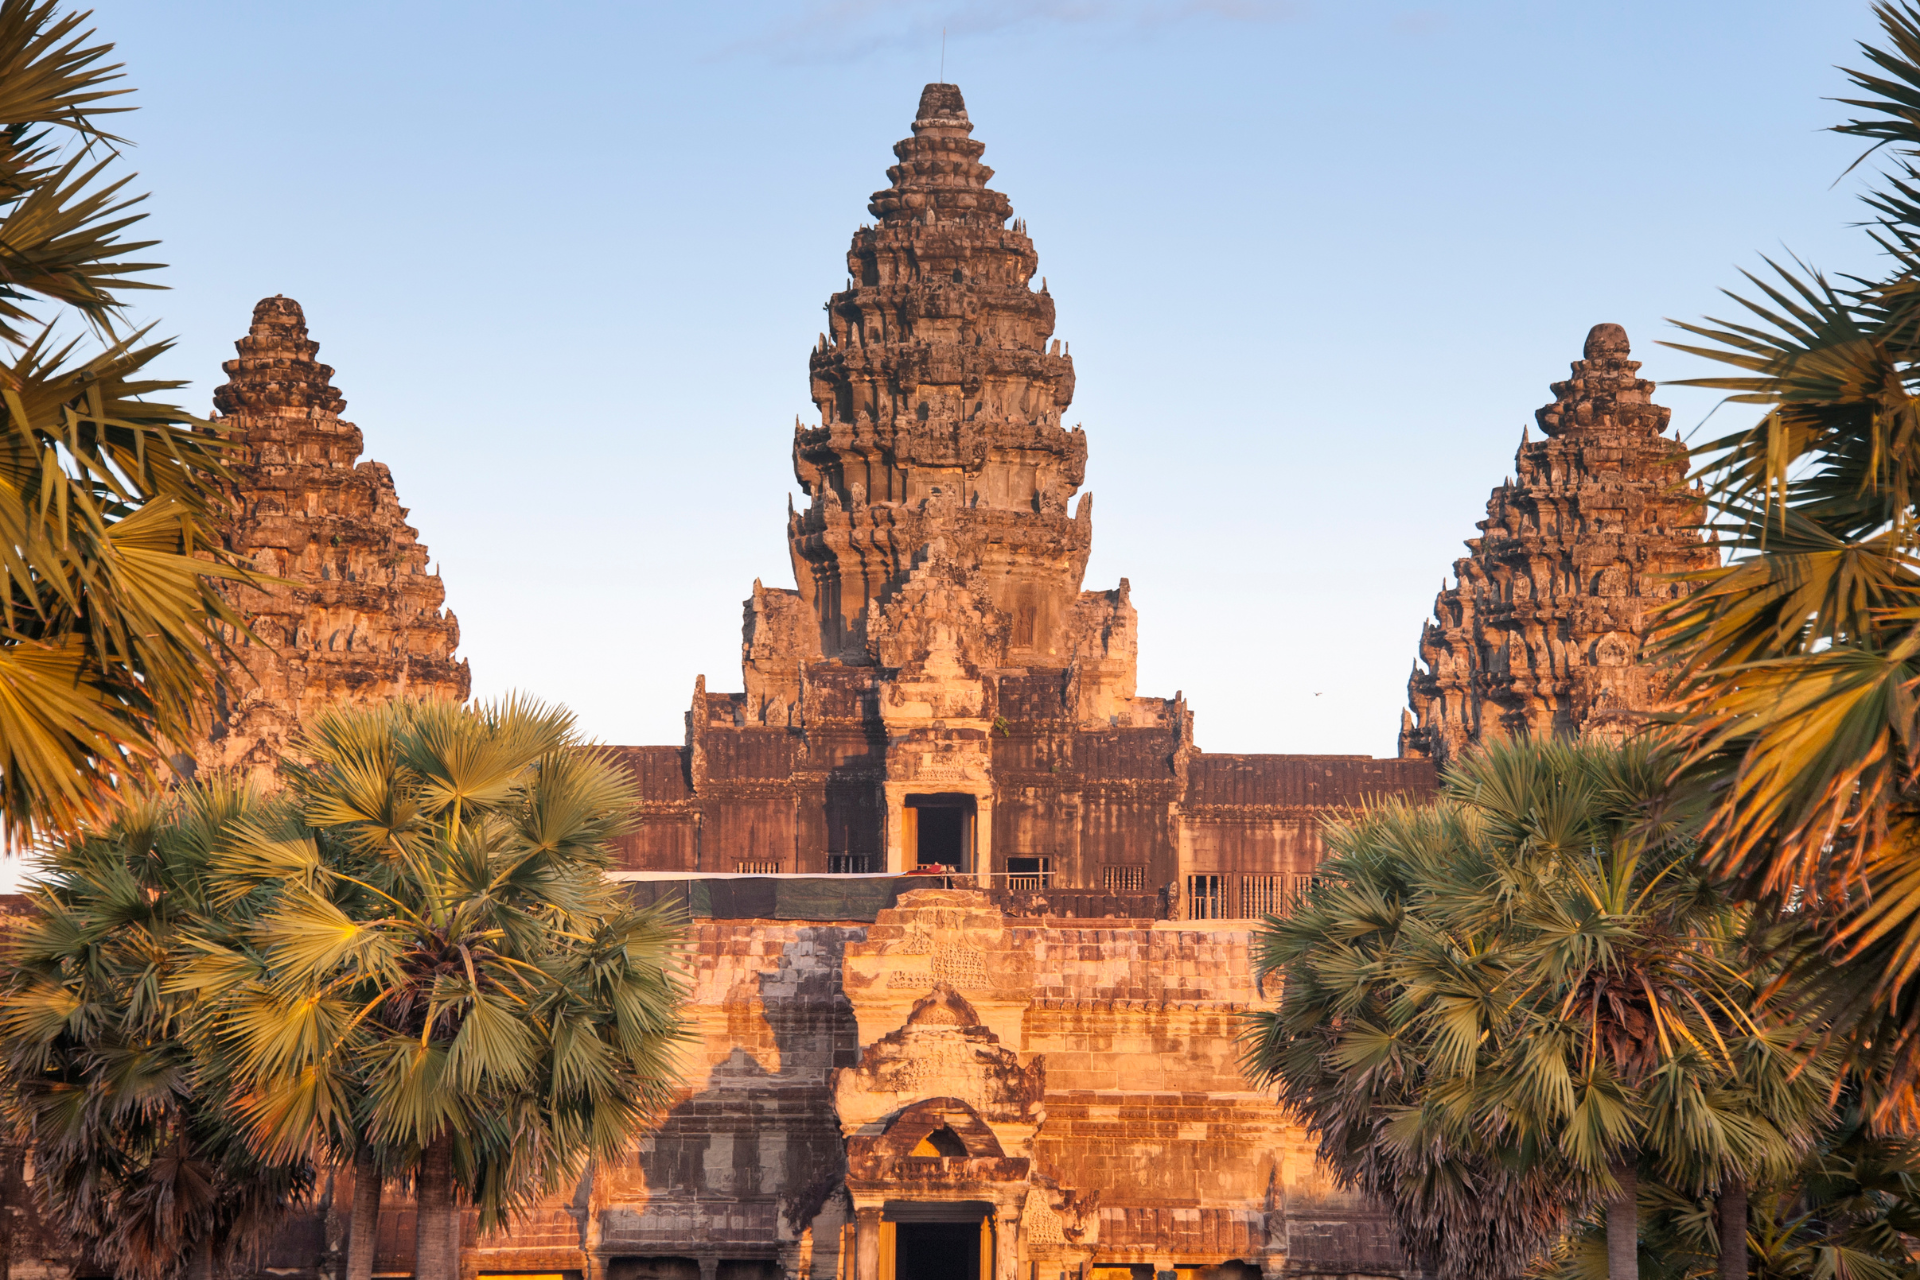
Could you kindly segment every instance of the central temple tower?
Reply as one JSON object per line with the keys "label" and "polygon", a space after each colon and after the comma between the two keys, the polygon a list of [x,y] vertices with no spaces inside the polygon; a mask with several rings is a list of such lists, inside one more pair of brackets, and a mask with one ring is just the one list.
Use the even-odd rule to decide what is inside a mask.
{"label": "central temple tower", "polygon": [[[828,812],[846,815],[843,837],[827,833],[851,866],[899,868],[934,862],[985,871],[995,793],[993,731],[1009,739],[1022,709],[1070,725],[1179,727],[1184,713],[1165,700],[1135,700],[1136,619],[1126,591],[1080,592],[1091,539],[1091,495],[1074,496],[1085,474],[1086,435],[1060,421],[1074,391],[1072,361],[1054,335],[1055,312],[1031,241],[990,178],[958,87],[934,83],[923,90],[910,137],[895,145],[889,183],[868,205],[878,222],[858,228],[847,255],[848,287],[828,300],[829,325],[808,360],[818,425],[796,425],[792,459],[809,507],[789,514],[787,531],[797,590],[755,588],[744,625],[744,701],[710,724],[802,731],[809,760],[831,761]],[[1009,679],[1036,685],[1006,704]],[[1071,751],[1040,753],[1056,774]]]}
{"label": "central temple tower", "polygon": [[746,682],[752,719],[797,727],[802,666],[816,661],[926,673],[929,661],[948,675],[1004,668],[1068,668],[1076,674],[1076,718],[1113,724],[1134,716],[1135,616],[1124,591],[1080,593],[1091,537],[1091,494],[1069,507],[1085,474],[1086,435],[1061,423],[1075,386],[1071,358],[1053,335],[1055,312],[1031,242],[1004,195],[993,190],[958,87],[938,83],[923,90],[910,137],[896,144],[889,187],[874,194],[869,209],[880,221],[857,229],[847,256],[849,287],[827,301],[830,324],[809,359],[818,426],[796,425],[793,465],[811,505],[789,515],[788,535],[798,594],[756,591],[747,625]]}
{"label": "central temple tower", "polygon": [[916,569],[933,562],[970,591],[981,622],[956,639],[966,660],[989,665],[1066,665],[1077,655],[1073,611],[1090,545],[1090,498],[1069,515],[1069,502],[1085,476],[1086,436],[1060,422],[1075,388],[1071,360],[1053,334],[1056,310],[1043,280],[1034,288],[1037,253],[1005,196],[993,190],[958,87],[938,83],[923,90],[911,136],[895,145],[889,187],[874,194],[869,209],[880,221],[857,230],[847,256],[850,287],[829,299],[830,329],[810,358],[811,390],[820,425],[795,430],[795,473],[813,505],[790,519],[789,536],[798,590],[818,619],[821,656],[857,664],[904,665],[922,640],[920,622],[892,605]]}
{"label": "central temple tower", "polygon": [[1204,755],[1184,699],[1136,696],[1137,622],[1125,578],[1113,590],[1081,590],[1092,534],[1085,433],[1063,423],[1075,378],[1032,241],[991,178],[958,87],[933,83],[922,90],[911,129],[847,252],[847,286],[827,300],[828,323],[807,361],[817,423],[796,425],[791,450],[806,509],[787,513],[795,588],[754,586],[743,616],[743,692],[710,692],[698,681],[683,746],[625,748],[645,800],[622,862],[629,870],[809,874],[949,868],[1004,892],[1046,891],[1050,911],[1224,915],[1269,911],[1312,873],[1324,807],[1432,785],[1430,764],[1347,758]]}

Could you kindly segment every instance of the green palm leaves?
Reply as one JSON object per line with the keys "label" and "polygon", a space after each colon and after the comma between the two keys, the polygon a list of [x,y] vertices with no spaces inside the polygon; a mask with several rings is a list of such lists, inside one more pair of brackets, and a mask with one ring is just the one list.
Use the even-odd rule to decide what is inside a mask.
{"label": "green palm leaves", "polygon": [[[285,792],[271,800],[219,787],[193,789],[57,851],[43,914],[16,943],[17,974],[0,1002],[0,1032],[13,1104],[40,1146],[74,1151],[72,1185],[115,1176],[151,1189],[152,1168],[94,1148],[117,1132],[92,1112],[124,1091],[135,1114],[160,1091],[210,1128],[174,1129],[194,1157],[306,1177],[317,1160],[353,1161],[359,1174],[355,1213],[376,1214],[381,1176],[412,1178],[418,1207],[420,1280],[454,1280],[457,1211],[464,1200],[490,1225],[579,1178],[588,1157],[614,1158],[671,1095],[681,1030],[680,922],[657,908],[635,909],[606,876],[610,843],[635,807],[631,780],[615,763],[579,742],[567,712],[512,698],[492,706],[416,703],[324,714],[312,728]],[[95,1193],[73,1200],[70,1211],[106,1239],[111,1200]],[[349,1274],[369,1274],[372,1236],[356,1226]],[[182,1256],[139,1272],[140,1280],[166,1280]]]}
{"label": "green palm leaves", "polygon": [[36,894],[37,915],[8,942],[11,972],[0,1003],[0,1064],[6,1110],[33,1151],[45,1208],[95,1259],[132,1280],[169,1280],[195,1255],[231,1259],[310,1187],[313,1168],[299,1157],[261,1160],[232,1118],[230,1085],[194,1054],[195,1010],[173,984],[183,962],[211,941],[236,942],[267,904],[265,892],[212,901],[211,852],[233,825],[257,820],[267,805],[257,792],[216,782],[127,809],[110,825],[57,851]]}
{"label": "green palm leaves", "polygon": [[[287,818],[238,824],[212,859],[216,894],[239,901],[270,890],[270,904],[239,947],[209,941],[178,981],[206,1003],[222,1068],[245,1084],[234,1111],[256,1149],[279,1158],[324,1148],[343,1155],[374,1150],[385,1169],[414,1171],[426,1240],[429,1203],[451,1213],[451,1190],[460,1186],[488,1224],[577,1178],[588,1155],[612,1158],[668,1098],[681,1031],[677,923],[657,909],[635,910],[606,878],[609,839],[621,831],[635,802],[630,779],[606,758],[579,745],[568,714],[523,700],[474,709],[428,702],[323,715],[304,744],[311,763],[292,772]],[[428,1168],[451,1180],[428,1186]]]}
{"label": "green palm leaves", "polygon": [[[158,265],[133,259],[153,244],[121,238],[142,216],[121,193],[128,178],[109,179],[118,139],[101,128],[102,116],[129,109],[112,105],[120,72],[75,14],[59,15],[53,0],[0,0],[0,825],[14,838],[37,826],[60,831],[106,815],[110,799],[129,783],[150,779],[164,739],[189,742],[212,683],[209,651],[222,649],[221,627],[239,625],[210,580],[242,575],[221,557],[216,531],[220,441],[214,429],[170,405],[149,398],[183,385],[142,376],[167,345],[116,331],[124,290],[159,287],[142,278]],[[69,311],[105,340],[103,350],[83,356],[77,341],[56,339],[53,320]]]}
{"label": "green palm leaves", "polygon": [[[1705,1280],[1729,1275],[1774,1280],[1913,1280],[1920,1272],[1908,1244],[1920,1230],[1920,1153],[1911,1142],[1873,1134],[1851,1097],[1788,1176],[1752,1189],[1750,1215],[1743,1212],[1737,1226],[1747,1240],[1746,1258],[1726,1267],[1725,1215],[1711,1199],[1658,1184],[1642,1189],[1643,1280]],[[1553,1274],[1560,1280],[1605,1280],[1607,1270],[1603,1234],[1596,1223],[1557,1250]]]}
{"label": "green palm leaves", "polygon": [[1791,1166],[1810,1119],[1823,1109],[1827,1071],[1756,1014],[1771,967],[1741,949],[1738,915],[1697,866],[1684,826],[1656,805],[1664,765],[1649,749],[1525,742],[1493,746],[1456,767],[1437,806],[1381,805],[1329,829],[1331,882],[1260,934],[1261,966],[1285,981],[1279,1009],[1257,1016],[1247,1038],[1248,1065],[1319,1133],[1322,1154],[1343,1177],[1393,1206],[1409,1251],[1443,1276],[1519,1276],[1601,1197],[1625,1204],[1627,1240],[1632,1241],[1632,1183],[1641,1164],[1669,1185],[1703,1193]]}
{"label": "green palm leaves", "polygon": [[1754,295],[1732,295],[1742,317],[1680,326],[1698,340],[1673,346],[1733,368],[1729,374],[1692,380],[1765,410],[1758,423],[1700,447],[1719,533],[1733,557],[1665,617],[1665,648],[1676,659],[1686,776],[1716,803],[1705,836],[1711,859],[1750,893],[1818,915],[1829,943],[1819,957],[1841,965],[1809,972],[1809,1010],[1840,1028],[1881,1079],[1874,1105],[1878,1123],[1920,1126],[1920,714],[1920,399],[1915,396],[1920,327],[1920,8],[1903,1],[1876,5],[1884,42],[1861,47],[1870,67],[1848,73],[1858,96],[1842,100],[1859,113],[1836,131],[1867,140],[1889,163],[1864,197],[1887,265],[1877,278],[1833,281],[1797,262],[1749,279]]}

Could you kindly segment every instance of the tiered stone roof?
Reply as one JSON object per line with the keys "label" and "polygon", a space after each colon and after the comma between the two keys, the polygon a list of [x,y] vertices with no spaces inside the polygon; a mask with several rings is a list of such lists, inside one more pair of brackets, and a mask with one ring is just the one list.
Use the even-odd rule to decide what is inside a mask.
{"label": "tiered stone roof", "polygon": [[1523,433],[1514,476],[1493,491],[1468,556],[1455,561],[1456,585],[1442,588],[1422,636],[1401,733],[1401,754],[1445,761],[1484,736],[1601,734],[1618,740],[1663,704],[1660,675],[1640,654],[1653,615],[1662,603],[1691,588],[1676,575],[1713,567],[1717,552],[1698,532],[1704,509],[1701,491],[1686,487],[1687,447],[1665,434],[1671,411],[1651,401],[1655,383],[1639,378],[1624,328],[1604,323],[1593,328],[1568,380],[1551,384],[1555,400],[1535,414],[1545,438],[1534,442]]}
{"label": "tiered stone roof", "polygon": [[1067,507],[1085,474],[1086,436],[1061,424],[1074,389],[1073,363],[1053,334],[1056,310],[1043,280],[1033,287],[1038,255],[1004,195],[993,190],[958,87],[934,83],[922,95],[910,137],[897,144],[887,186],[868,206],[879,222],[857,229],[848,254],[849,287],[828,300],[829,328],[809,360],[820,425],[796,429],[794,465],[813,505],[791,517],[789,535],[800,592],[821,622],[820,655],[855,663],[900,664],[883,635],[899,637],[910,623],[879,625],[878,606],[931,558],[946,565],[930,575],[983,596],[976,606],[998,616],[965,630],[969,662],[1065,665],[1071,660],[1073,611],[1092,535],[1089,498],[1070,517]]}
{"label": "tiered stone roof", "polygon": [[256,305],[249,333],[235,343],[239,357],[223,364],[229,380],[214,393],[215,406],[236,445],[230,457],[234,513],[225,531],[226,545],[259,573],[290,582],[230,588],[233,602],[265,645],[242,643],[240,667],[225,678],[210,736],[194,753],[198,767],[270,773],[304,719],[331,703],[366,703],[404,696],[466,698],[471,687],[468,664],[453,657],[460,633],[439,576],[428,572],[428,552],[407,520],[386,465],[362,460],[363,433],[338,416],[347,403],[331,383],[333,368],[318,362],[299,303],[277,295]]}

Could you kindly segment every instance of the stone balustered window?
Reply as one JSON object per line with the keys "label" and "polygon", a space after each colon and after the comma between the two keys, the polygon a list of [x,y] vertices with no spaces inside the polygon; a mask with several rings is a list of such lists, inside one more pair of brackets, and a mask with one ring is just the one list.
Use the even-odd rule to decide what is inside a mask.
{"label": "stone balustered window", "polygon": [[1218,874],[1191,874],[1186,877],[1186,918],[1195,920],[1227,918],[1226,877]]}
{"label": "stone balustered window", "polygon": [[1287,891],[1287,877],[1269,874],[1241,875],[1239,882],[1239,907],[1237,915],[1242,918],[1260,918],[1265,916],[1286,914],[1291,908],[1290,896]]}

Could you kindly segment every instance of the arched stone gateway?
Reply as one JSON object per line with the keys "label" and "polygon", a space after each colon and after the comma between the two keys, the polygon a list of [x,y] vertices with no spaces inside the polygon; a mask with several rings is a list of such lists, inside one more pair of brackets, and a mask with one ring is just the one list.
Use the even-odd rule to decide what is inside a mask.
{"label": "arched stone gateway", "polygon": [[917,1101],[894,1116],[879,1135],[856,1134],[848,1140],[847,1188],[855,1210],[856,1275],[904,1277],[918,1273],[930,1280],[983,1280],[1017,1271],[1020,1220],[1031,1188],[1031,1158],[1008,1156],[990,1124],[968,1103],[953,1096]]}

